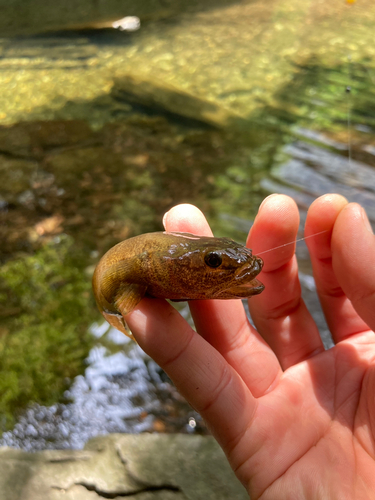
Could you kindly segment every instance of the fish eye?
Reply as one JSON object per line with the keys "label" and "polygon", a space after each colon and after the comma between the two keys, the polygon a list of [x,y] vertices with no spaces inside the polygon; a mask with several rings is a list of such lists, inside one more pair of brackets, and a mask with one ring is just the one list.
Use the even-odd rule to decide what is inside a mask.
{"label": "fish eye", "polygon": [[220,266],[222,263],[222,258],[220,254],[213,252],[209,252],[211,253],[206,254],[204,258],[205,262],[208,266],[212,268],[216,268]]}

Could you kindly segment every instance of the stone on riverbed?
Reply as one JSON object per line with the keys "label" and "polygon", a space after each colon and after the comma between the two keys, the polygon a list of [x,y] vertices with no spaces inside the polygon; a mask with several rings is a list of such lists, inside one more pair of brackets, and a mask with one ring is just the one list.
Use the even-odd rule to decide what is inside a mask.
{"label": "stone on riverbed", "polygon": [[115,80],[111,93],[113,98],[120,102],[129,103],[144,108],[149,111],[168,116],[170,118],[178,118],[190,121],[191,123],[208,125],[218,129],[249,127],[249,122],[241,117],[212,102],[166,83],[140,74],[134,75],[129,74]]}
{"label": "stone on riverbed", "polygon": [[138,435],[115,434],[96,438],[88,442],[83,450],[52,450],[33,453],[7,448],[0,448],[0,490],[5,500],[91,500],[103,498],[119,499],[124,497],[136,500],[172,499],[191,500],[244,500],[248,498],[244,489],[235,477],[228,464],[224,454],[214,439],[209,436],[193,436],[177,434],[142,434]]}

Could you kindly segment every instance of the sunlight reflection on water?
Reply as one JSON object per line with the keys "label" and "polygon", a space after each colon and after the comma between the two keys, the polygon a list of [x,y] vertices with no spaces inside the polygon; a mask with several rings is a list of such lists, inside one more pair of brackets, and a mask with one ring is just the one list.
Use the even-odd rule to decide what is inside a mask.
{"label": "sunlight reflection on water", "polygon": [[[111,354],[107,348],[99,344],[92,348],[87,359],[88,366],[84,374],[75,378],[71,387],[65,394],[65,398],[71,402],[64,404],[56,404],[49,407],[34,405],[28,409],[11,431],[4,433],[0,442],[0,446],[10,446],[24,449],[28,451],[35,450],[62,448],[82,448],[89,439],[98,435],[116,432],[135,433],[154,430],[155,415],[164,413],[163,406],[166,402],[171,404],[176,395],[176,390],[155,362],[148,357],[140,348],[121,333],[105,324],[92,324],[91,331],[98,339],[107,333],[106,340],[114,345],[121,346],[131,343],[124,350]],[[186,413],[182,418],[185,422],[185,432],[193,432],[196,430],[188,423],[193,419],[202,425],[200,417],[193,411],[186,408]]]}

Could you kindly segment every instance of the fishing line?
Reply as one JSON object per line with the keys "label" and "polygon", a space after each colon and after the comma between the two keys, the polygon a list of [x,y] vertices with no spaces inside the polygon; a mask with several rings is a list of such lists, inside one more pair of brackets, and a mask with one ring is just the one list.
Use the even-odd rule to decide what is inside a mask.
{"label": "fishing line", "polygon": [[352,80],[351,75],[351,57],[349,53],[348,58],[348,80],[349,84],[346,88],[347,98],[347,130],[348,152],[348,157],[349,165],[351,168],[352,158],[351,135],[351,103],[352,105],[351,98],[351,86],[350,84]]}
{"label": "fishing line", "polygon": [[[347,134],[348,152],[348,156],[349,166],[353,165],[352,164],[352,154],[351,131],[351,105],[352,107],[351,92],[352,71],[351,64],[351,56],[349,53],[348,58],[348,84],[346,88],[347,100]],[[322,231],[306,237],[301,238],[285,244],[261,252],[257,252],[257,255],[259,255],[282,248],[289,245],[293,244],[324,233],[329,230],[324,230]]]}
{"label": "fishing line", "polygon": [[324,233],[328,232],[328,230],[323,230],[323,231],[295,240],[276,247],[261,252],[257,252],[257,256],[274,250],[279,249],[286,246],[302,241],[307,240],[305,239],[311,238]]}

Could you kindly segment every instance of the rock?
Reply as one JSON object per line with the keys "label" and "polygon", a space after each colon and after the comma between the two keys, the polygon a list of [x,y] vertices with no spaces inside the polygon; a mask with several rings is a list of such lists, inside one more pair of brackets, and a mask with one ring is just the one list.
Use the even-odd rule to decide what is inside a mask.
{"label": "rock", "polygon": [[373,192],[369,190],[361,190],[357,188],[346,185],[340,182],[336,182],[297,159],[292,159],[277,167],[273,168],[271,172],[274,177],[294,187],[307,191],[311,196],[318,197],[327,193],[337,193],[342,195],[347,198],[350,202],[356,202],[360,204],[365,208],[369,218],[372,222],[375,221],[375,196]]}
{"label": "rock", "polygon": [[211,436],[192,436],[177,434],[142,434],[138,435],[114,434],[96,438],[88,442],[84,450],[76,451],[58,450],[30,453],[9,448],[0,448],[0,490],[5,500],[92,500],[100,498],[120,499],[124,497],[136,500],[243,500],[248,499],[247,494],[232,472],[223,452]]}
{"label": "rock", "polygon": [[247,121],[239,116],[214,103],[182,90],[164,82],[159,81],[137,74],[139,75],[128,75],[115,80],[111,94],[116,100],[134,105],[141,106],[152,112],[160,113],[174,117],[208,125],[217,128],[229,128],[234,125],[239,127],[242,123],[249,125]]}
{"label": "rock", "polygon": [[338,183],[364,190],[375,192],[375,173],[374,168],[364,163],[347,157],[337,153],[300,140],[288,146],[283,150],[294,158],[302,161],[306,164],[313,166],[315,170],[328,177]]}

